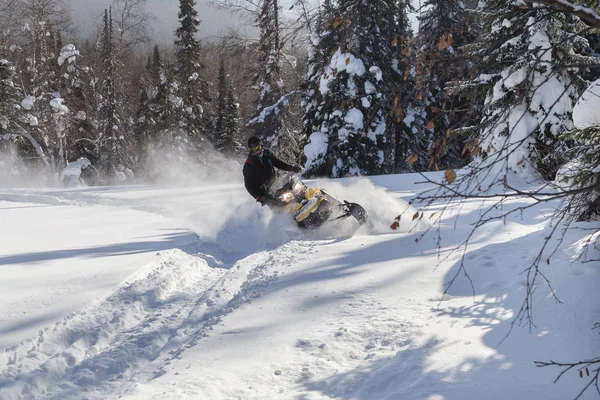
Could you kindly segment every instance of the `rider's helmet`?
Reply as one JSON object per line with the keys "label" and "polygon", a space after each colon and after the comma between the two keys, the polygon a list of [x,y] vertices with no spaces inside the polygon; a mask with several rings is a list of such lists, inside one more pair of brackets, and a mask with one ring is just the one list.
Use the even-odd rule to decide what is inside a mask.
{"label": "rider's helmet", "polygon": [[256,136],[253,136],[248,139],[248,147],[251,153],[255,154],[256,155],[261,155],[262,153],[263,148],[262,146],[262,142],[260,138]]}

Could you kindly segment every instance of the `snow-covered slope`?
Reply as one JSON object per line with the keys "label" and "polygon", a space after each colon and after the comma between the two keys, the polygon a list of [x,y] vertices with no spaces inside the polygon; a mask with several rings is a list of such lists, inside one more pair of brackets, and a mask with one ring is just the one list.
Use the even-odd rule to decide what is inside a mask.
{"label": "snow-covered slope", "polygon": [[[0,282],[0,309],[0,399],[405,399],[573,399],[586,383],[575,369],[553,384],[559,370],[534,367],[534,361],[576,361],[594,356],[600,341],[592,326],[600,317],[597,264],[572,262],[587,231],[572,231],[550,263],[543,267],[562,303],[557,303],[543,284],[537,288],[534,317],[537,327],[532,331],[518,327],[503,341],[524,298],[524,270],[531,262],[547,233],[548,206],[482,229],[474,236],[464,261],[475,288],[460,274],[444,298],[444,285],[460,271],[461,254],[448,252],[471,233],[471,224],[488,205],[477,200],[456,208],[441,225],[441,259],[435,234],[416,241],[427,226],[428,215],[416,224],[409,222],[416,211],[405,203],[421,188],[419,176],[405,175],[315,182],[348,200],[361,202],[370,213],[372,222],[355,233],[353,227],[303,233],[284,215],[275,215],[252,202],[238,183],[191,188],[119,187],[60,190],[0,190]],[[395,216],[406,211],[398,232],[388,229]],[[508,206],[517,207],[524,200],[514,199]],[[597,398],[593,389],[582,398]]]}

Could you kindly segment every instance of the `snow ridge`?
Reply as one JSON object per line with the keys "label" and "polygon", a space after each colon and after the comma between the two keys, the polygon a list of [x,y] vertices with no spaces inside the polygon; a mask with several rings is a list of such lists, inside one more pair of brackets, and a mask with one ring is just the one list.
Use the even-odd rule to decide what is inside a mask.
{"label": "snow ridge", "polygon": [[210,268],[204,260],[184,253],[180,250],[169,250],[159,256],[157,260],[140,271],[113,294],[39,332],[38,336],[24,342],[15,348],[0,353],[0,398],[10,400],[46,396],[61,398],[81,398],[78,390],[94,391],[115,381],[123,379],[154,359],[173,332],[173,327],[185,318],[187,304],[193,304],[194,295],[202,292],[223,274],[224,270]]}
{"label": "snow ridge", "polygon": [[0,353],[0,398],[10,400],[45,397],[65,399],[105,399],[108,393],[123,392],[129,384],[138,380],[151,380],[164,374],[172,361],[209,334],[212,327],[230,312],[260,296],[268,285],[278,279],[278,267],[292,264],[291,254],[297,256],[308,250],[313,244],[305,242],[291,242],[274,251],[257,253],[239,261],[230,269],[212,268],[201,255],[191,255],[176,249],[159,253],[157,260],[136,273],[111,295],[39,332],[37,336]]}

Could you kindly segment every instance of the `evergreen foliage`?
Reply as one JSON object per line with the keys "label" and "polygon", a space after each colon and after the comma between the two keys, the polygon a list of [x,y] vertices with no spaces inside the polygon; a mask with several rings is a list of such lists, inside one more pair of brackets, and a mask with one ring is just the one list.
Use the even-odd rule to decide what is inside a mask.
{"label": "evergreen foliage", "polygon": [[19,95],[19,88],[13,81],[13,76],[15,72],[14,65],[4,58],[0,62],[0,168],[3,172],[3,174],[18,175],[23,165],[17,162],[29,156],[35,156],[32,152],[33,148],[29,142],[25,138],[26,131],[20,124],[17,106],[20,104]]}
{"label": "evergreen foliage", "polygon": [[245,152],[245,146],[241,134],[241,121],[238,104],[234,88],[226,71],[225,65],[222,59],[220,65],[218,79],[218,88],[217,111],[215,130],[215,147],[222,152],[229,155],[241,154]]}
{"label": "evergreen foliage", "polygon": [[174,129],[177,125],[177,118],[176,108],[173,101],[174,96],[174,87],[169,77],[169,73],[163,62],[158,45],[155,45],[147,63],[139,107],[135,119],[135,129],[139,142],[138,148],[140,159],[140,169],[145,174],[145,178],[152,181],[158,178],[160,168],[155,161],[165,152],[177,152],[179,144],[174,139]]}
{"label": "evergreen foliage", "polygon": [[133,165],[132,156],[128,150],[128,142],[126,138],[127,127],[122,114],[123,107],[118,89],[115,83],[118,70],[113,30],[112,13],[109,8],[104,14],[102,35],[99,42],[100,52],[100,61],[99,70],[103,72],[101,76],[99,114],[100,126],[99,130],[100,136],[99,142],[100,146],[100,167],[105,173],[110,182],[123,181],[127,178],[126,172]]}
{"label": "evergreen foliage", "polygon": [[307,79],[309,97],[305,104],[307,115],[304,120],[305,134],[310,135],[307,150],[308,174],[334,176],[377,174],[385,171],[385,159],[388,148],[388,116],[391,109],[390,88],[393,72],[395,48],[399,35],[397,22],[398,10],[396,1],[365,2],[357,0],[342,0],[336,6],[326,2],[322,19],[323,28],[319,27],[313,38],[314,49]]}
{"label": "evergreen foliage", "polygon": [[423,12],[419,17],[418,55],[416,59],[416,69],[421,88],[418,96],[422,99],[427,121],[433,125],[433,142],[428,151],[429,158],[427,168],[444,169],[456,167],[464,163],[460,153],[465,143],[450,130],[468,123],[472,116],[480,107],[480,100],[475,96],[465,97],[454,95],[452,90],[453,82],[459,82],[468,78],[468,72],[472,66],[462,50],[464,46],[473,42],[479,33],[478,25],[463,2],[458,2],[439,0],[427,0],[423,5]]}
{"label": "evergreen foliage", "polygon": [[175,55],[176,59],[174,79],[173,85],[176,89],[170,100],[176,108],[177,118],[179,122],[179,130],[175,136],[180,151],[187,152],[192,152],[205,141],[205,123],[204,117],[205,105],[210,99],[208,85],[204,77],[203,71],[204,67],[201,61],[202,54],[201,45],[197,37],[198,29],[200,22],[195,6],[195,0],[180,0],[180,8],[178,16],[180,25],[176,31],[175,47],[176,51]]}
{"label": "evergreen foliage", "polygon": [[[572,128],[572,103],[598,70],[596,49],[589,46],[583,35],[595,44],[596,36],[577,19],[530,2],[489,0],[481,11],[467,10],[460,1],[424,0],[419,32],[413,36],[407,16],[414,11],[409,0],[322,0],[311,34],[307,66],[296,43],[282,39],[284,30],[280,0],[265,0],[256,4],[256,25],[261,31],[256,47],[243,42],[210,43],[204,48],[197,39],[199,22],[194,0],[179,0],[179,23],[173,47],[143,55],[134,43],[143,43],[145,30],[123,32],[125,27],[145,21],[141,1],[118,1],[119,9],[136,11],[132,18],[120,12],[115,22],[109,9],[103,15],[97,42],[80,42],[67,31],[68,15],[56,0],[14,2],[9,14],[0,16],[0,146],[10,153],[10,168],[42,168],[56,176],[68,162],[86,156],[98,169],[101,183],[130,180],[134,168],[150,181],[159,180],[164,165],[177,165],[176,170],[191,170],[208,159],[207,152],[220,152],[232,157],[240,157],[247,135],[256,133],[285,158],[299,163],[299,150],[303,148],[309,175],[331,177],[444,169],[462,166],[472,156],[480,156],[475,166],[499,160],[518,172],[537,172],[550,181],[561,164],[580,153],[587,133],[563,135]],[[209,98],[209,78],[215,78],[215,99]],[[298,94],[304,95],[299,114],[296,109]],[[597,159],[588,157],[590,172]],[[463,145],[465,137],[477,142]],[[233,66],[224,59],[235,59]],[[247,127],[240,122],[252,120]]]}
{"label": "evergreen foliage", "polygon": [[284,136],[285,132],[284,112],[279,101],[284,92],[284,87],[282,78],[281,59],[282,44],[279,25],[280,11],[278,0],[263,0],[257,22],[260,33],[258,45],[258,62],[257,71],[254,77],[254,82],[259,91],[257,100],[256,113],[261,117],[253,119],[253,128],[256,135],[263,138],[269,147],[278,149],[286,145]]}
{"label": "evergreen foliage", "polygon": [[553,179],[559,166],[566,161],[567,143],[559,139],[560,133],[573,128],[571,117],[573,104],[587,84],[579,75],[586,67],[597,63],[596,59],[581,54],[588,46],[588,42],[578,34],[585,29],[578,18],[550,11],[540,6],[520,7],[520,2],[495,0],[487,2],[481,14],[486,17],[486,32],[474,46],[474,50],[481,58],[480,75],[469,83],[475,86],[483,85],[488,89],[485,107],[480,127],[483,156],[490,162],[504,160],[512,171],[529,175],[537,172],[547,179]]}
{"label": "evergreen foliage", "polygon": [[573,144],[567,153],[567,155],[571,161],[561,169],[562,174],[558,179],[562,185],[567,185],[569,189],[575,192],[570,200],[571,213],[577,220],[582,221],[597,219],[600,215],[600,126],[592,126],[582,129],[578,129],[568,132],[563,135],[562,139]]}

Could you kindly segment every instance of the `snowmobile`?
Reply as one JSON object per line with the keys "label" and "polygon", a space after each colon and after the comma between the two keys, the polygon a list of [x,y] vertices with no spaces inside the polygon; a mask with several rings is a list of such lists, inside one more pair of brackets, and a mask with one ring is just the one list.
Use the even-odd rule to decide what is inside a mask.
{"label": "snowmobile", "polygon": [[273,205],[277,206],[291,214],[299,227],[307,229],[317,229],[326,223],[351,217],[355,218],[361,226],[368,221],[368,215],[365,209],[358,204],[339,200],[322,189],[308,187],[296,175],[289,173],[282,173],[270,182],[266,183],[264,187]]}

